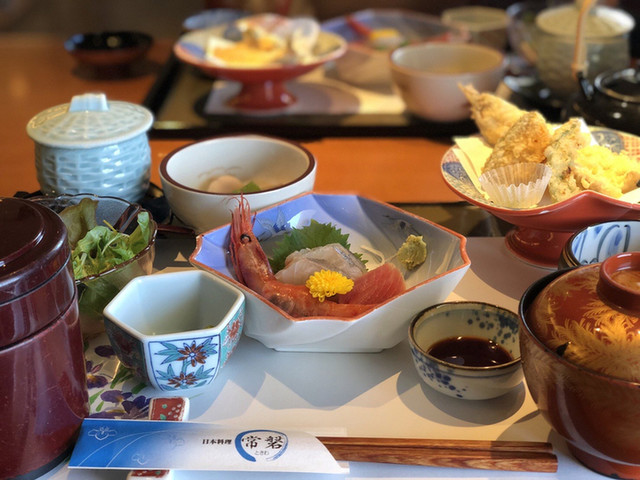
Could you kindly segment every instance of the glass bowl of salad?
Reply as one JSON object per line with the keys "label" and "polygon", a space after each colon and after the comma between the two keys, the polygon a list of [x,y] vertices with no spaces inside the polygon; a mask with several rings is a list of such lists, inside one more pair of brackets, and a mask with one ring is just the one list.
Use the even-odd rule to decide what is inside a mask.
{"label": "glass bowl of salad", "polygon": [[72,249],[72,268],[77,287],[81,329],[85,339],[104,332],[103,309],[132,278],[152,273],[155,251],[155,242],[157,226],[150,213],[137,204],[115,197],[80,194],[51,197],[36,197],[31,200],[48,207],[60,215],[67,228],[68,239]]}

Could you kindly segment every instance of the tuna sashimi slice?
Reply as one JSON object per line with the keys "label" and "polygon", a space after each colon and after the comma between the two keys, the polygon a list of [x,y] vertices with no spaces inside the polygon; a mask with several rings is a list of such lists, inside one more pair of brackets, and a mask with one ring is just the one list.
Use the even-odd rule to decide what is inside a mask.
{"label": "tuna sashimi slice", "polygon": [[390,263],[385,263],[355,279],[353,289],[346,294],[339,296],[338,303],[344,303],[368,305],[378,304],[387,300],[392,297],[406,291],[406,286],[402,274],[396,266]]}

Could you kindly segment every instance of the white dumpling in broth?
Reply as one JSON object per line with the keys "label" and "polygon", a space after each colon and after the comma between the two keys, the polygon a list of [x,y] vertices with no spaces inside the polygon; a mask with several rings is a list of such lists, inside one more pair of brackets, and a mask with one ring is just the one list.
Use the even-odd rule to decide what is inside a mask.
{"label": "white dumpling in broth", "polygon": [[276,278],[281,282],[300,285],[305,283],[309,277],[319,270],[329,270],[338,272],[351,279],[356,279],[367,271],[365,265],[350,251],[338,243],[333,243],[321,247],[317,247],[310,249],[303,249],[292,253],[285,259],[285,267],[276,273]]}

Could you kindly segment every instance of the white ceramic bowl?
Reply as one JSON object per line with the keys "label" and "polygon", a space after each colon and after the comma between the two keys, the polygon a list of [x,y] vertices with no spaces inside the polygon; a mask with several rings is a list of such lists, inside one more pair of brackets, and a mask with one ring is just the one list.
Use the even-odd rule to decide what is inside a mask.
{"label": "white ceramic bowl", "polygon": [[583,228],[572,235],[563,247],[559,263],[559,268],[573,267],[602,262],[611,256],[619,253],[636,251],[640,251],[640,220],[620,220],[599,223]]}
{"label": "white ceramic bowl", "polygon": [[393,81],[406,105],[408,111],[427,120],[437,122],[454,122],[470,118],[470,111],[468,103],[458,84],[471,84],[479,91],[495,91],[504,73],[505,65],[503,53],[498,50],[478,44],[460,43],[423,43],[396,48],[391,54],[390,61]]}
{"label": "white ceramic bowl", "polygon": [[232,285],[203,271],[190,270],[138,277],[130,282],[104,309],[106,331],[116,354],[122,363],[130,368],[147,384],[165,394],[189,395],[209,386],[231,354],[240,338],[244,320],[244,294]]}
{"label": "white ceramic bowl", "polygon": [[507,28],[509,21],[509,17],[504,9],[482,6],[462,6],[444,10],[441,15],[442,22],[446,25],[457,27],[469,32],[472,42],[482,44],[497,49],[504,50],[507,45]]}
{"label": "white ceramic bowl", "polygon": [[202,140],[174,150],[163,159],[160,166],[160,174],[163,190],[173,213],[183,222],[199,233],[230,222],[230,213],[235,204],[232,200],[238,195],[208,192],[206,188],[212,178],[223,175],[232,175],[246,182],[253,181],[264,190],[244,194],[251,207],[257,210],[312,190],[315,182],[316,164],[314,156],[302,146],[288,140],[258,135],[230,135]]}
{"label": "white ceramic bowl", "polygon": [[246,334],[258,340],[268,347],[283,351],[372,352],[392,347],[406,338],[408,325],[412,317],[423,308],[445,300],[471,265],[465,250],[466,238],[436,224],[387,204],[354,195],[329,195],[307,194],[257,212],[253,231],[269,253],[268,243],[264,243],[279,232],[308,225],[312,219],[322,223],[331,223],[348,235],[352,250],[363,254],[368,261],[367,268],[371,269],[380,263],[380,259],[367,253],[372,249],[387,258],[395,254],[409,234],[422,235],[427,245],[428,258],[421,266],[405,275],[407,290],[359,316],[351,318],[294,318],[236,280],[236,276],[229,260],[228,246],[229,225],[198,236],[196,248],[190,258],[192,264],[231,281],[245,292],[247,303]]}
{"label": "white ceramic bowl", "polygon": [[[520,359],[519,341],[519,316],[515,313],[497,306],[479,302],[446,302],[423,310],[413,319],[409,328],[409,337],[413,362],[420,377],[427,385],[444,394],[456,398],[476,400],[494,398],[505,394],[521,383],[523,376]],[[460,365],[439,359],[427,352],[436,342],[458,336],[474,337],[492,340],[510,353],[513,359],[509,362],[496,365],[479,367]]]}
{"label": "white ceramic bowl", "polygon": [[391,75],[388,58],[390,50],[375,48],[362,35],[355,31],[349,22],[350,18],[370,29],[394,28],[405,38],[407,43],[430,41],[464,42],[470,36],[457,27],[444,25],[438,17],[411,10],[388,8],[370,8],[328,20],[322,23],[322,29],[339,35],[348,41],[347,50],[343,56],[334,60],[335,72],[340,79],[352,84],[365,87],[386,86],[391,84]]}

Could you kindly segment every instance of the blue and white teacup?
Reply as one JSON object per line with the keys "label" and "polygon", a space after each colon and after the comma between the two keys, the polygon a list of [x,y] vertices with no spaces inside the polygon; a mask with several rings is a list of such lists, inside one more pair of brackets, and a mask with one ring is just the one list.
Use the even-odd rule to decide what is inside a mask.
{"label": "blue and white teacup", "polygon": [[240,338],[244,322],[245,301],[243,293],[233,285],[208,273],[196,270],[155,274],[132,279],[104,309],[105,329],[116,354],[122,363],[133,370],[138,377],[150,386],[161,391],[163,395],[172,394],[186,396],[210,385],[235,348]]}

